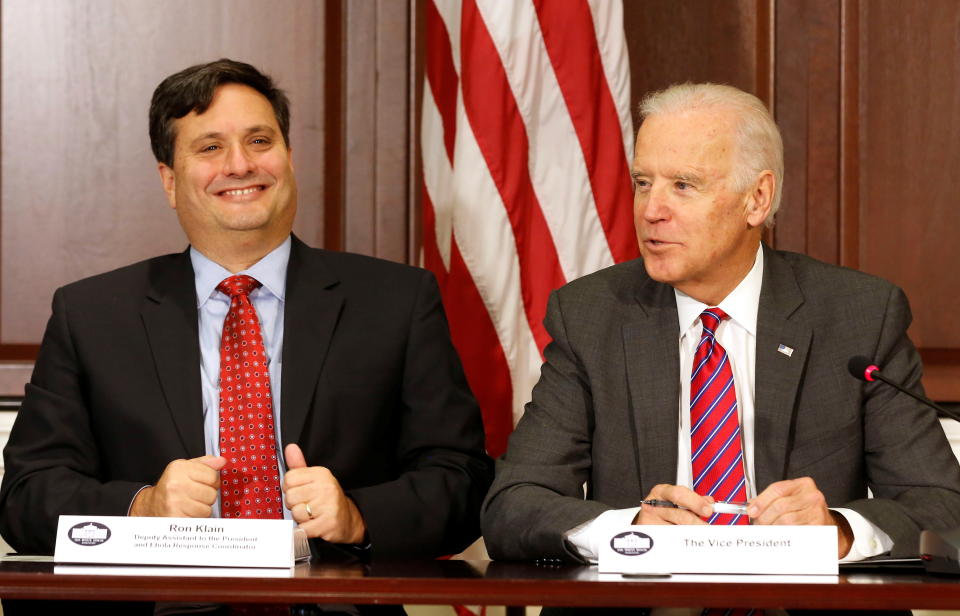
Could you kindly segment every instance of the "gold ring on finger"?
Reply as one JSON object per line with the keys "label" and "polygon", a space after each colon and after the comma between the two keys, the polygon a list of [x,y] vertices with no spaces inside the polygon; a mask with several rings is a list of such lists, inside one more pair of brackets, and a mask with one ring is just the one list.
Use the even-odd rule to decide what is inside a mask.
{"label": "gold ring on finger", "polygon": [[313,519],[314,516],[310,504],[305,502],[304,505],[308,518]]}

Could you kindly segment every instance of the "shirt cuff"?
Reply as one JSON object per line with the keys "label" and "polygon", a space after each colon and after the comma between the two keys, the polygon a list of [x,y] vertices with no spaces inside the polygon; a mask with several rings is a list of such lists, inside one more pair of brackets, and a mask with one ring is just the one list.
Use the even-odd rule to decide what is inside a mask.
{"label": "shirt cuff", "polygon": [[836,512],[843,516],[850,525],[854,539],[849,552],[839,562],[855,562],[890,551],[893,546],[893,541],[885,532],[854,510],[843,508],[832,508],[831,510]]}
{"label": "shirt cuff", "polygon": [[640,510],[640,506],[628,509],[609,510],[590,520],[566,532],[563,536],[577,552],[582,557],[591,564],[595,564],[598,558],[600,544],[608,539],[610,530],[630,526]]}

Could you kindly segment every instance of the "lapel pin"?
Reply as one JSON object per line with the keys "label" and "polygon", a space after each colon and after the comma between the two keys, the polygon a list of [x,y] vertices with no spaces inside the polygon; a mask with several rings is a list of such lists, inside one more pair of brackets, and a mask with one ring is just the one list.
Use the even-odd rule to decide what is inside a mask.
{"label": "lapel pin", "polygon": [[791,358],[794,351],[792,347],[787,346],[783,344],[779,344],[777,351]]}

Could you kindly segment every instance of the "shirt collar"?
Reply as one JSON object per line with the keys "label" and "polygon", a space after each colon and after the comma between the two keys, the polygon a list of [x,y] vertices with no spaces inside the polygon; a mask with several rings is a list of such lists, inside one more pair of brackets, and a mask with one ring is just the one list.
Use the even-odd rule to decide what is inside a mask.
{"label": "shirt collar", "polygon": [[[289,235],[284,242],[249,268],[237,273],[251,276],[262,284],[261,290],[265,290],[283,301],[285,296],[286,276],[292,242]],[[190,256],[195,276],[195,284],[198,301],[198,307],[202,306],[213,294],[218,284],[228,277],[234,274],[198,251],[195,247],[191,246],[190,251]]]}
{"label": "shirt collar", "polygon": [[[757,317],[763,276],[763,253],[762,244],[758,248],[753,266],[738,286],[717,306],[755,338],[756,334]],[[711,307],[689,296],[674,288],[676,299],[681,337],[696,323],[704,309]]]}

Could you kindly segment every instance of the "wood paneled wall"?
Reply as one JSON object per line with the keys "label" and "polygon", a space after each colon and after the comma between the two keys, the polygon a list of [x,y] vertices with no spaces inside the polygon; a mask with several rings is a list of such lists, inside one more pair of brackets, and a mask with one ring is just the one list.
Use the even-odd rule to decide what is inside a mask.
{"label": "wood paneled wall", "polygon": [[726,83],[754,93],[767,103],[770,99],[771,49],[772,38],[770,15],[773,0],[625,0],[624,5],[624,24],[631,63],[632,99],[634,108],[645,93],[685,81]]}
{"label": "wood paneled wall", "polygon": [[226,56],[256,64],[289,90],[293,109],[291,138],[301,197],[296,230],[308,242],[319,243],[323,237],[324,167],[324,39],[325,5],[307,0],[287,0],[268,5],[257,0],[226,0],[197,3],[190,0],[171,0],[160,3],[138,0],[43,2],[5,0],[0,7],[2,22],[2,131],[0,208],[0,352],[5,358],[30,359],[42,334],[53,290],[61,284],[159,254],[183,250],[187,243],[162,192],[147,134],[147,110],[153,89],[165,76],[190,65]]}
{"label": "wood paneled wall", "polygon": [[386,0],[330,3],[338,13],[341,45],[339,87],[333,87],[330,92],[339,92],[340,112],[327,118],[340,124],[340,156],[337,160],[341,194],[328,202],[330,207],[339,209],[340,227],[326,236],[326,247],[373,255],[402,262],[415,259],[410,237],[410,187],[414,182],[411,170],[413,135],[411,128],[411,13],[411,4]]}
{"label": "wood paneled wall", "polygon": [[[159,4],[143,0],[79,0],[44,3],[4,0],[2,7],[2,150],[0,154],[0,357],[29,359],[35,351],[53,287],[70,280],[185,245],[160,193],[146,139],[145,110],[150,91],[161,77],[191,63],[225,55],[247,59],[273,73],[294,98],[293,143],[301,196],[297,232],[311,243],[411,262],[418,261],[418,113],[423,49],[418,32],[423,0],[288,0],[268,5],[252,0],[169,1]],[[784,134],[787,167],[783,207],[770,239],[776,246],[884,276],[903,287],[911,298],[916,319],[911,334],[925,356],[928,392],[942,400],[960,401],[960,327],[952,316],[960,310],[954,269],[960,262],[960,182],[953,170],[960,167],[960,52],[960,2],[946,0],[624,0],[635,102],[644,92],[686,80],[726,82],[751,91],[770,104]]]}
{"label": "wood paneled wall", "polygon": [[858,110],[849,110],[859,116],[859,148],[857,181],[859,198],[850,202],[851,216],[858,219],[858,233],[852,234],[850,250],[859,268],[887,278],[904,287],[911,301],[915,317],[911,337],[923,351],[927,373],[926,386],[939,397],[960,401],[960,292],[960,122],[960,4],[952,0],[931,0],[905,3],[888,0],[859,1],[859,66]]}

